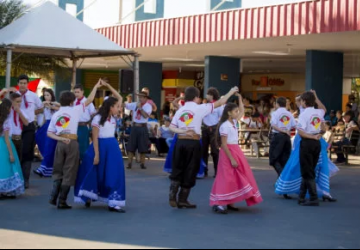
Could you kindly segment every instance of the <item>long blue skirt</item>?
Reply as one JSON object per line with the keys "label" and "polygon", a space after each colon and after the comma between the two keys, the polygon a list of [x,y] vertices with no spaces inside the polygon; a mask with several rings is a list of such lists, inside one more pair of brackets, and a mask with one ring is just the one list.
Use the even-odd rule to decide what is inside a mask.
{"label": "long blue skirt", "polygon": [[79,126],[78,129],[78,134],[77,132],[78,138],[79,147],[80,155],[80,159],[83,160],[83,158],[90,145],[89,137],[90,135],[90,131],[88,127],[86,126]]}
{"label": "long blue skirt", "polygon": [[50,124],[50,120],[47,120],[46,123],[37,130],[35,138],[36,139],[36,143],[38,146],[38,148],[42,156],[46,155],[45,154],[46,149],[47,145],[47,134],[48,128]]}
{"label": "long blue skirt", "polygon": [[103,139],[99,138],[99,148],[100,160],[99,165],[94,166],[93,163],[95,155],[93,143],[88,149],[79,168],[75,189],[75,203],[84,203],[88,200],[97,201],[105,203],[110,207],[125,207],[126,203],[125,171],[122,154],[118,142],[115,138],[109,138]]}
{"label": "long blue skirt", "polygon": [[[300,188],[302,180],[301,170],[300,163],[300,149],[301,137],[297,135],[294,142],[294,149],[289,160],[286,165],[281,175],[276,184],[276,188],[275,192],[280,195],[288,194],[288,195],[300,193]],[[319,161],[316,168],[316,180],[319,198],[325,195],[330,195],[330,177],[336,174],[340,170],[332,163],[328,157],[327,151],[328,145],[324,139],[321,139],[321,152],[320,156]]]}
{"label": "long blue skirt", "polygon": [[[45,177],[52,177],[54,160],[56,147],[57,145],[57,141],[52,139],[47,136],[47,129],[50,123],[50,120],[39,129],[36,135],[36,141],[45,141],[45,147],[42,152],[41,152],[43,156],[43,160],[40,167],[35,171]],[[42,136],[44,137],[40,137],[38,140],[38,136]],[[46,127],[46,130],[42,129]]]}
{"label": "long blue skirt", "polygon": [[[168,153],[164,167],[164,172],[168,173],[172,173],[173,156],[175,147],[176,144],[178,139],[178,135],[176,134],[173,141]],[[205,177],[205,171],[206,165],[202,158],[200,169],[198,174],[197,177],[198,178],[200,179]]]}
{"label": "long blue skirt", "polygon": [[9,153],[5,140],[5,139],[2,135],[0,138],[0,157],[1,161],[0,170],[0,195],[7,196],[19,196],[25,192],[24,185],[24,180],[20,163],[15,146],[11,140],[11,146],[15,160],[14,164],[10,162]]}

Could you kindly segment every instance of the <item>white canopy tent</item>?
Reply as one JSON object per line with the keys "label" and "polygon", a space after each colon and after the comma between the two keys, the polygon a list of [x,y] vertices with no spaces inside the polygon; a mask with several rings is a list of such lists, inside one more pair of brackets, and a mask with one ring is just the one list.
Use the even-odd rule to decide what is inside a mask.
{"label": "white canopy tent", "polygon": [[12,52],[32,54],[42,56],[53,56],[67,58],[73,60],[73,78],[72,85],[75,85],[77,61],[78,59],[98,57],[133,56],[135,63],[134,71],[135,75],[135,90],[139,91],[138,62],[138,55],[133,51],[125,49],[116,44],[86,25],[51,2],[46,3],[34,9],[4,28],[0,30],[0,50],[7,50],[6,87],[10,87],[12,56]]}

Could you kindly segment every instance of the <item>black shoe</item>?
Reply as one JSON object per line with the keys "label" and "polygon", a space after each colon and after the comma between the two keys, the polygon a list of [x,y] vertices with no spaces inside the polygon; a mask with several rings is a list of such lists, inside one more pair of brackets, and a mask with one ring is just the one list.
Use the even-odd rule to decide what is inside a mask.
{"label": "black shoe", "polygon": [[54,181],[53,186],[52,192],[49,200],[49,204],[55,206],[57,206],[57,201],[59,196],[62,180],[57,180],[59,181]]}
{"label": "black shoe", "polygon": [[307,201],[304,199],[299,199],[298,201],[298,205],[302,205]]}
{"label": "black shoe", "polygon": [[287,200],[292,200],[292,197],[287,195],[288,194],[283,195],[283,197]]}
{"label": "black shoe", "polygon": [[108,208],[110,212],[122,213],[126,213],[126,211],[120,207],[110,207]]}
{"label": "black shoe", "polygon": [[191,189],[188,189],[182,188],[180,192],[179,197],[178,208],[181,209],[185,208],[186,209],[196,209],[197,207],[197,206],[188,202],[188,198],[190,194]]}
{"label": "black shoe", "polygon": [[327,201],[332,203],[337,202],[337,199],[334,198],[330,196],[323,196],[323,201],[326,202]]}
{"label": "black shoe", "polygon": [[24,186],[26,190],[30,188],[30,186],[29,181],[25,181]]}
{"label": "black shoe", "polygon": [[45,176],[40,172],[39,172],[36,170],[35,170],[32,172],[42,178]]}
{"label": "black shoe", "polygon": [[240,211],[240,209],[230,205],[228,205],[227,208],[229,211],[238,212]]}
{"label": "black shoe", "polygon": [[213,209],[214,212],[216,213],[225,215],[229,213],[228,212],[227,209],[221,206],[214,206]]}
{"label": "black shoe", "polygon": [[86,209],[87,208],[90,208],[92,203],[92,201],[91,200],[87,200],[85,204]]}
{"label": "black shoe", "polygon": [[140,165],[141,169],[146,170],[147,169],[145,165],[143,164]]}
{"label": "black shoe", "polygon": [[64,210],[71,209],[73,208],[69,205],[67,203],[68,194],[69,194],[71,187],[69,186],[63,186],[65,185],[61,186],[60,194],[59,199],[58,209]]}
{"label": "black shoe", "polygon": [[132,165],[133,164],[129,163],[127,169],[130,169],[128,170],[132,169]]}
{"label": "black shoe", "polygon": [[301,206],[310,207],[316,207],[320,206],[319,201],[320,200],[316,200],[312,201],[305,201],[305,202],[300,204]]}

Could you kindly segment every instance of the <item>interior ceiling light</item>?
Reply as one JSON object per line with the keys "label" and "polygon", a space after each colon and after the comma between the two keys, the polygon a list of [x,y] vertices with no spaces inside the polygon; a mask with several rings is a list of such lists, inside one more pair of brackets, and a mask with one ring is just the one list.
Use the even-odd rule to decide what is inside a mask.
{"label": "interior ceiling light", "polygon": [[287,52],[281,51],[253,51],[254,54],[271,55],[280,56],[287,56],[291,54],[291,49],[289,48]]}
{"label": "interior ceiling light", "polygon": [[186,67],[205,67],[205,64],[187,64]]}

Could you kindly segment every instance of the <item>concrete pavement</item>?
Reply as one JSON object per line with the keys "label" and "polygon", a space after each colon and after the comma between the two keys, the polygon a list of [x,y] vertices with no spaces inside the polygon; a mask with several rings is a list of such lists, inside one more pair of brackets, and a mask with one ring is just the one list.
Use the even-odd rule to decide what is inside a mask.
{"label": "concrete pavement", "polygon": [[209,205],[209,195],[213,181],[211,178],[199,181],[191,196],[191,200],[198,205],[198,210],[178,210],[169,208],[167,200],[169,181],[166,174],[162,173],[163,159],[153,159],[148,164],[148,170],[140,170],[135,164],[133,170],[127,172],[127,214],[108,213],[106,205],[98,204],[89,209],[79,206],[70,211],[60,211],[47,205],[47,201],[51,186],[51,180],[32,177],[32,187],[25,195],[15,200],[0,200],[0,248],[201,248],[229,248],[233,249],[254,248],[320,248],[335,249],[360,248],[360,201],[358,191],[360,187],[360,166],[343,167],[340,174],[332,179],[332,194],[340,200],[337,204],[322,203],[320,208],[304,208],[297,205],[296,200],[288,201],[274,194],[275,172],[268,167],[266,160],[249,159],[265,202],[255,208],[247,208],[244,203],[238,205],[242,207],[241,212],[225,216],[213,214]]}

